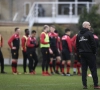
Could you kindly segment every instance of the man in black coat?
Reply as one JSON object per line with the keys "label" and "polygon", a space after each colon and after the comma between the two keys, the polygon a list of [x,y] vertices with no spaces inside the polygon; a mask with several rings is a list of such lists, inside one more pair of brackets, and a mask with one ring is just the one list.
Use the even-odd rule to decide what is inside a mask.
{"label": "man in black coat", "polygon": [[82,77],[83,89],[87,89],[87,72],[88,66],[89,66],[93,79],[94,85],[94,89],[100,89],[100,86],[98,86],[98,78],[97,74],[96,59],[96,55],[95,57],[96,51],[96,45],[93,35],[94,34],[90,32],[90,27],[91,29],[90,23],[86,21],[84,21],[82,25],[83,27],[80,31],[77,36],[76,43],[77,50],[81,57],[82,71]]}

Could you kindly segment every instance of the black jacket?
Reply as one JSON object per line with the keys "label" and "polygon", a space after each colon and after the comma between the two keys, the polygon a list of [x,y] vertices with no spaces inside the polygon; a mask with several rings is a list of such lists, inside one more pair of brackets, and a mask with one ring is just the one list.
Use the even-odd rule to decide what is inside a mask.
{"label": "black jacket", "polygon": [[76,41],[76,45],[78,53],[92,53],[96,54],[96,45],[93,35],[88,29],[84,28],[82,28],[77,37]]}

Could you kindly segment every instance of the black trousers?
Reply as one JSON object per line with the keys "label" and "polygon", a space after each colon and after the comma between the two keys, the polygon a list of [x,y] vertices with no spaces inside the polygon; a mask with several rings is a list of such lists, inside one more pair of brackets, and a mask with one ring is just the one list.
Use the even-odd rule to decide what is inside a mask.
{"label": "black trousers", "polygon": [[23,68],[24,72],[26,72],[27,62],[28,57],[26,52],[22,51],[23,57]]}
{"label": "black trousers", "polygon": [[42,58],[43,56],[42,65],[42,70],[43,72],[45,68],[47,72],[48,70],[50,59],[50,57],[49,48],[41,48]]}
{"label": "black trousers", "polygon": [[1,72],[5,71],[4,70],[4,60],[3,55],[0,49],[0,60],[1,68]]}
{"label": "black trousers", "polygon": [[30,72],[34,71],[38,63],[38,60],[37,55],[35,51],[36,50],[33,50],[29,49],[28,51],[27,49],[27,54],[29,62],[29,72]]}
{"label": "black trousers", "polygon": [[81,57],[82,71],[82,82],[84,86],[87,86],[87,72],[88,66],[90,70],[93,78],[94,86],[97,86],[98,84],[98,78],[97,73],[96,60],[96,56],[92,53],[81,53]]}

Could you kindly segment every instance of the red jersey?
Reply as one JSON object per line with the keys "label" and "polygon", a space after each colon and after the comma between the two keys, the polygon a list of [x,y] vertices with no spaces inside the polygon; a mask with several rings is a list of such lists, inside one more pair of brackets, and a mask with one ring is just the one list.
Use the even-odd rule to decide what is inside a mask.
{"label": "red jersey", "polygon": [[36,38],[34,37],[30,37],[32,36],[28,37],[26,44],[27,47],[30,48],[34,48],[38,46],[38,44],[36,42]]}
{"label": "red jersey", "polygon": [[99,39],[97,35],[94,34],[93,37],[94,35],[94,39]]}
{"label": "red jersey", "polygon": [[76,49],[76,42],[77,34],[75,35],[71,38],[72,46],[74,50],[74,52],[78,51]]}
{"label": "red jersey", "polygon": [[18,34],[13,34],[15,35],[12,35],[8,41],[8,45],[11,47],[9,48],[16,47],[16,49],[19,49],[20,45],[20,38]]}
{"label": "red jersey", "polygon": [[97,35],[93,34],[95,41],[97,49],[98,49],[99,45],[99,39]]}
{"label": "red jersey", "polygon": [[57,46],[60,51],[62,50],[62,46],[61,39],[58,35],[57,39],[57,43],[58,41]]}
{"label": "red jersey", "polygon": [[71,54],[72,52],[72,45],[71,40],[69,36],[65,34],[65,35],[62,36],[62,49],[64,50],[68,50]]}
{"label": "red jersey", "polygon": [[49,34],[50,42],[50,47],[53,48],[57,48],[58,41],[57,40],[58,35],[57,34],[53,32],[54,33],[50,32]]}

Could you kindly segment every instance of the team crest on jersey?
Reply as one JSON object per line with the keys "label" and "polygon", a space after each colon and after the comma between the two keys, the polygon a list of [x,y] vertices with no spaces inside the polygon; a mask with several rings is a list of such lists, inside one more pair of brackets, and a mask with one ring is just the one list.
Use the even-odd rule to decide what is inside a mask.
{"label": "team crest on jersey", "polygon": [[46,50],[46,55],[48,53]]}
{"label": "team crest on jersey", "polygon": [[13,54],[16,55],[16,53]]}

